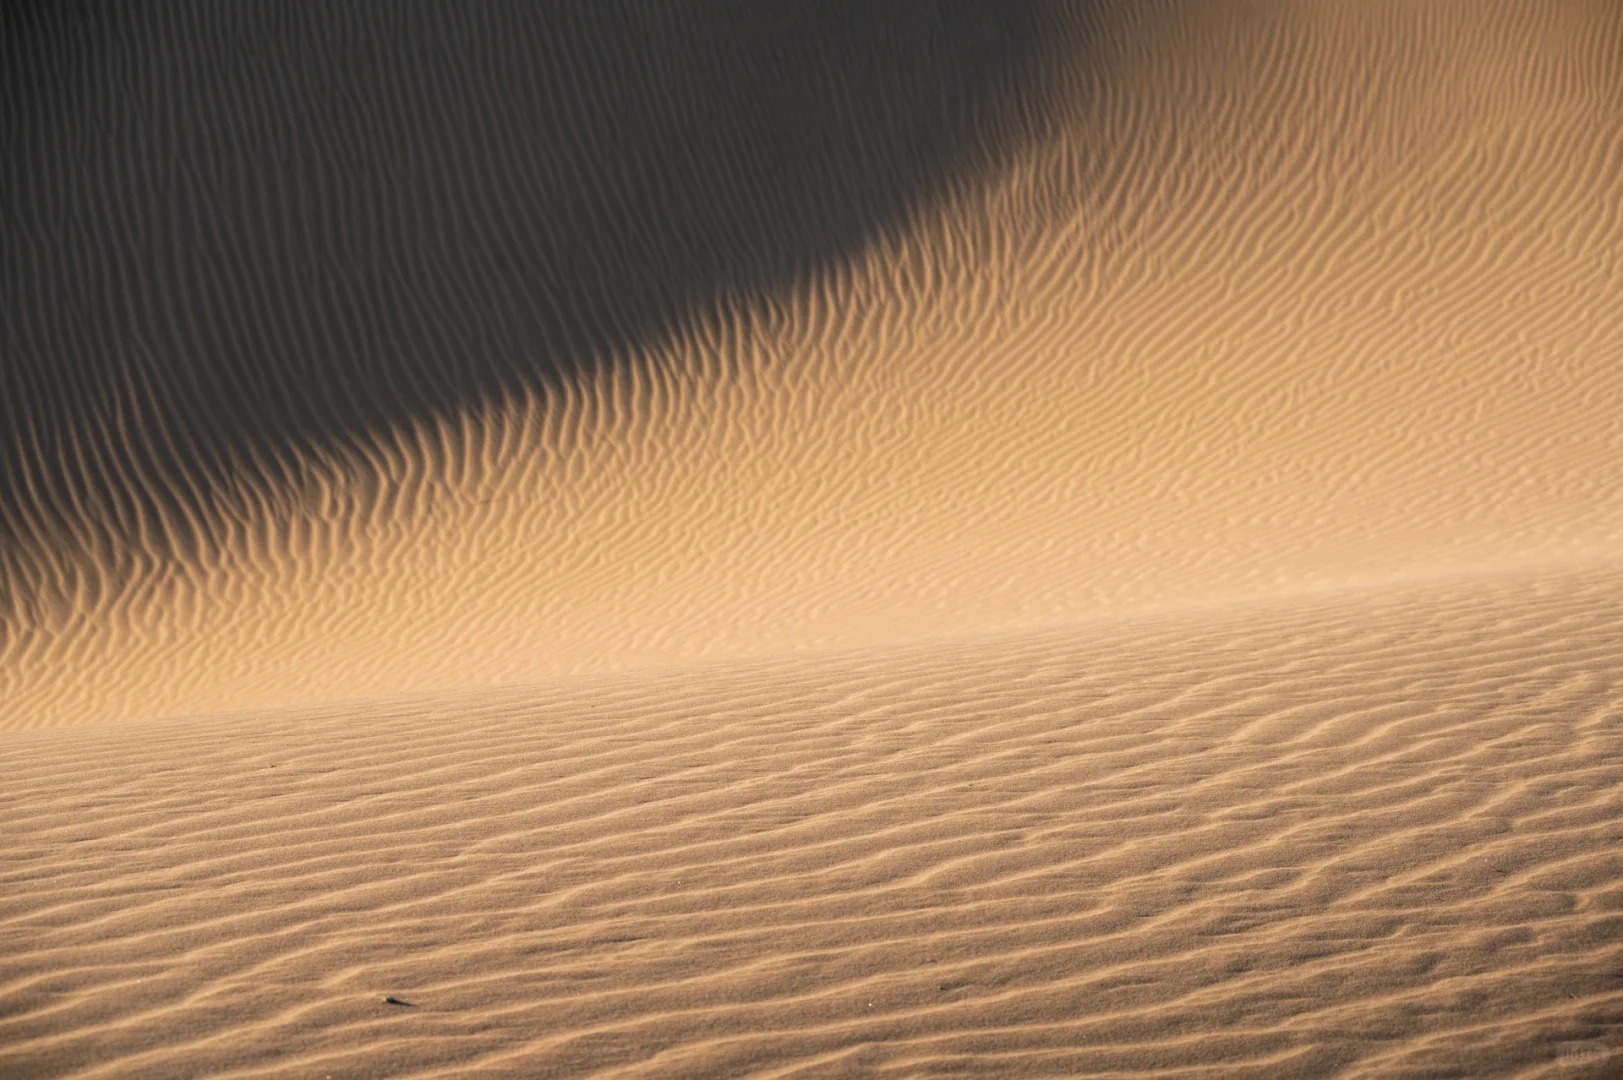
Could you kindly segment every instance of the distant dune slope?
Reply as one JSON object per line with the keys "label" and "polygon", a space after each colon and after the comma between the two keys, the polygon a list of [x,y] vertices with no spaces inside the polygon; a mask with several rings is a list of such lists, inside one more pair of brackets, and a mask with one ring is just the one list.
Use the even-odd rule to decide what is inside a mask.
{"label": "distant dune slope", "polygon": [[1623,1049],[1623,566],[1577,574],[1511,577],[1071,628],[654,673],[599,674],[539,687],[142,724],[0,734],[0,1074],[36,1077],[565,1076],[1079,1075],[1601,1077]]}
{"label": "distant dune slope", "polygon": [[1523,558],[1561,560],[1618,550],[1623,510],[1623,8],[1606,0],[762,4],[163,4],[56,10],[8,23],[0,410],[0,724],[15,727],[379,694],[982,628]]}

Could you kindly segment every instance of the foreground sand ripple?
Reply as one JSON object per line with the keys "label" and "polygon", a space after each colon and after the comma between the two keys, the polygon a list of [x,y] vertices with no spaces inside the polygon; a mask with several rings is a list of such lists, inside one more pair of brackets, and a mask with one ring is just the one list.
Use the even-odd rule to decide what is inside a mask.
{"label": "foreground sand ripple", "polygon": [[[0,885],[0,1074],[102,1077],[242,1076],[563,1075],[599,1070],[647,1076],[1149,1073],[1180,1075],[1598,1075],[1623,1034],[1623,568],[1594,567],[803,657],[589,677],[529,688],[171,722],[6,733],[0,745],[5,866]],[[1592,1063],[1559,1056],[1578,1043]]]}

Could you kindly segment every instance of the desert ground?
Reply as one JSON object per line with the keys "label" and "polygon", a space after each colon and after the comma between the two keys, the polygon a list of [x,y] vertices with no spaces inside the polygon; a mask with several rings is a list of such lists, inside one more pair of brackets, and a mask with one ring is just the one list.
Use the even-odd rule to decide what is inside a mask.
{"label": "desert ground", "polygon": [[163,0],[147,5],[20,5],[4,19],[0,192],[0,1077],[830,1076],[1597,1077],[1623,1074],[1623,7],[1610,0],[604,0],[600,2]]}

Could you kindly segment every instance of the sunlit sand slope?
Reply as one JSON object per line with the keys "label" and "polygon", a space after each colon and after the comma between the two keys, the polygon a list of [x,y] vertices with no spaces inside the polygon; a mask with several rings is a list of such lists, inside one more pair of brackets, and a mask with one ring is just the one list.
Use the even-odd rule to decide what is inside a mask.
{"label": "sunlit sand slope", "polygon": [[6,333],[0,563],[0,724],[13,727],[373,695],[954,632],[1499,560],[1619,550],[1623,526],[1623,7],[1609,1],[1119,3],[876,6],[699,4],[646,24],[591,5],[489,5],[443,26],[409,5],[341,5],[239,28],[225,4],[91,36],[19,110]]}
{"label": "sunlit sand slope", "polygon": [[1610,1050],[1623,1051],[1623,572],[1616,567],[1185,615],[653,673],[586,676],[545,687],[159,723],[13,732],[0,741],[4,866],[0,889],[0,1074],[45,1077],[567,1075],[588,1072],[647,1076],[1013,1074],[1598,1076]]}

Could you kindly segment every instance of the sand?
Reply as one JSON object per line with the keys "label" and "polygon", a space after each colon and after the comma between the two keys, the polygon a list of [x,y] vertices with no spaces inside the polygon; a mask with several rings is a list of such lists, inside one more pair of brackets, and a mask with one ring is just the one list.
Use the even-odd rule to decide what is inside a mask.
{"label": "sand", "polygon": [[29,7],[4,38],[0,406],[0,1076],[1077,1074],[1603,1076],[1623,1062],[1623,482],[1623,12],[1607,0],[877,3],[325,4],[302,11],[179,0],[87,14]]}
{"label": "sand", "polygon": [[690,1075],[1159,1074],[1198,1075],[1561,1075],[1567,1047],[1615,1047],[1623,1021],[1623,567],[1604,572],[1470,580],[1404,591],[772,660],[740,661],[422,698],[207,717],[29,733],[4,744],[7,857],[0,912],[5,952],[0,1074],[110,1076]]}

